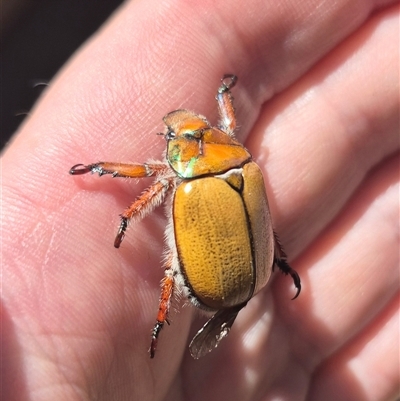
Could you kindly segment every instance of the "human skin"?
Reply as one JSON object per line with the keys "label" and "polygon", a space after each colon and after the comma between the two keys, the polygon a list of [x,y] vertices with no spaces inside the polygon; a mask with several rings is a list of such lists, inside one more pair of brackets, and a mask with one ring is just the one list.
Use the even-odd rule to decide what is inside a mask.
{"label": "human skin", "polygon": [[[399,205],[399,94],[398,61],[399,6],[393,1],[252,1],[244,3],[136,0],[125,4],[92,39],[81,48],[54,80],[2,156],[2,307],[1,348],[2,400],[233,400],[393,400],[399,393]],[[152,180],[131,181],[91,175],[72,177],[67,174],[72,164],[105,161],[143,162],[161,157],[166,141],[154,134],[163,130],[161,119],[169,111],[186,107],[217,121],[215,92],[223,73],[235,73],[240,79],[233,90],[239,126],[237,133],[263,171],[274,224],[291,263],[302,278],[302,293],[292,302],[295,291],[292,280],[276,271],[270,283],[241,311],[228,337],[210,354],[197,361],[190,357],[187,344],[203,322],[194,308],[175,302],[170,315],[171,325],[163,328],[154,360],[149,358],[150,334],[157,314],[165,222],[162,207],[142,221],[131,225],[119,250],[112,247],[121,212]]]}

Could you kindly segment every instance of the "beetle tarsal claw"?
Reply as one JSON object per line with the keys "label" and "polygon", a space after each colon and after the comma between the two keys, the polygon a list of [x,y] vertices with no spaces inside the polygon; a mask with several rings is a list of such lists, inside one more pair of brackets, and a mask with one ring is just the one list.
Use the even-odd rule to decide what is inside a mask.
{"label": "beetle tarsal claw", "polygon": [[222,84],[218,90],[218,93],[222,94],[223,93],[229,91],[230,89],[234,87],[237,81],[237,76],[236,76],[232,74],[225,74],[221,80]]}
{"label": "beetle tarsal claw", "polygon": [[149,350],[150,354],[150,358],[154,358],[158,342],[158,337],[160,332],[163,327],[163,322],[157,321],[153,329],[152,334],[152,338],[150,348]]}
{"label": "beetle tarsal claw", "polygon": [[69,174],[74,175],[80,175],[85,174],[91,171],[91,170],[90,166],[87,166],[83,164],[76,164],[69,170]]}
{"label": "beetle tarsal claw", "polygon": [[293,269],[291,269],[290,274],[294,282],[295,288],[296,286],[297,291],[295,295],[292,299],[292,300],[296,299],[299,295],[301,291],[301,281],[299,276],[297,272]]}
{"label": "beetle tarsal claw", "polygon": [[293,300],[297,298],[301,291],[301,282],[300,278],[298,274],[287,262],[284,258],[282,259],[275,259],[274,264],[275,266],[276,264],[283,274],[288,275],[290,275],[292,278],[297,291],[295,295],[292,299]]}
{"label": "beetle tarsal claw", "polygon": [[126,231],[128,225],[128,221],[126,218],[122,217],[121,216],[121,221],[119,229],[114,241],[114,246],[115,248],[119,248],[123,239],[125,235],[125,231]]}

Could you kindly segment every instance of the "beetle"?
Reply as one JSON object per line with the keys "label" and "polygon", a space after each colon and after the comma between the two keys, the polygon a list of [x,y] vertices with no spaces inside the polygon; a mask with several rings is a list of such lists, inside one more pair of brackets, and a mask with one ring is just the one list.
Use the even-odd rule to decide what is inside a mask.
{"label": "beetle", "polygon": [[171,208],[167,212],[168,224],[166,230],[167,254],[157,317],[151,336],[150,357],[154,358],[159,335],[168,318],[173,293],[181,293],[197,307],[213,314],[192,340],[189,346],[191,354],[196,360],[214,349],[229,332],[240,310],[244,308],[250,299],[266,285],[276,265],[284,274],[291,276],[297,291],[293,299],[297,297],[302,289],[299,274],[287,262],[285,254],[273,229],[262,173],[247,149],[235,139],[236,118],[231,91],[237,81],[237,76],[227,73],[222,78],[216,97],[220,117],[219,126],[212,126],[205,117],[188,110],[181,109],[170,112],[163,119],[166,126],[165,138],[167,145],[163,162],[139,163],[128,164],[109,162],[99,162],[87,165],[77,164],[70,169],[71,176],[89,173],[110,174],[114,177],[138,178],[155,177],[155,181],[121,214],[121,221],[114,243],[116,249],[120,246],[129,222],[133,219],[141,219],[150,213],[168,197],[172,197]]}

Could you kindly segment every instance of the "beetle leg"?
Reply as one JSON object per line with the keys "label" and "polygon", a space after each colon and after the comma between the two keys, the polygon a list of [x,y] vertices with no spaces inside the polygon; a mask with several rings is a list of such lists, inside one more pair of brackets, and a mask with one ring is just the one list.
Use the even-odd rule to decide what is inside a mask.
{"label": "beetle leg", "polygon": [[134,217],[143,218],[163,202],[168,191],[173,186],[173,178],[165,178],[155,182],[155,183],[146,189],[120,216],[121,220],[120,226],[113,245],[118,249],[123,239],[129,222]]}
{"label": "beetle leg", "polygon": [[220,117],[219,127],[230,136],[234,136],[234,131],[236,127],[236,119],[235,112],[233,104],[233,97],[231,96],[230,89],[235,86],[238,78],[234,75],[228,74],[224,75],[221,81],[222,83],[218,90],[216,97],[217,102],[219,111]]}
{"label": "beetle leg", "polygon": [[132,164],[126,163],[99,162],[87,165],[79,164],[72,167],[69,172],[72,175],[80,175],[88,173],[98,173],[100,176],[110,174],[114,177],[138,178],[149,177],[167,172],[170,168],[166,163],[150,164],[145,163],[141,164],[133,163]]}
{"label": "beetle leg", "polygon": [[168,316],[169,312],[171,299],[173,294],[174,284],[174,278],[172,266],[173,257],[171,252],[166,263],[165,271],[165,275],[161,283],[161,293],[159,303],[159,308],[156,321],[152,333],[152,338],[150,348],[149,350],[151,358],[154,358],[158,340],[159,335],[163,327],[165,322],[169,324],[168,320]]}
{"label": "beetle leg", "polygon": [[292,278],[297,291],[295,295],[292,300],[298,297],[300,293],[301,289],[301,282],[300,278],[298,274],[287,262],[287,257],[279,241],[277,234],[274,231],[274,244],[275,242],[274,251],[274,262],[273,269],[275,265],[285,274],[289,274]]}

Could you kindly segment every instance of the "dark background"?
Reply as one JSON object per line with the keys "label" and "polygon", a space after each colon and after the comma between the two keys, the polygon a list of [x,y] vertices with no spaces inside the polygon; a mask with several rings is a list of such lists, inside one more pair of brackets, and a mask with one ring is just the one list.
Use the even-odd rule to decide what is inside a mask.
{"label": "dark background", "polygon": [[0,54],[0,132],[1,136],[0,149],[2,149],[24,119],[45,86],[76,49],[98,28],[124,0],[2,0],[0,8],[1,15]]}

